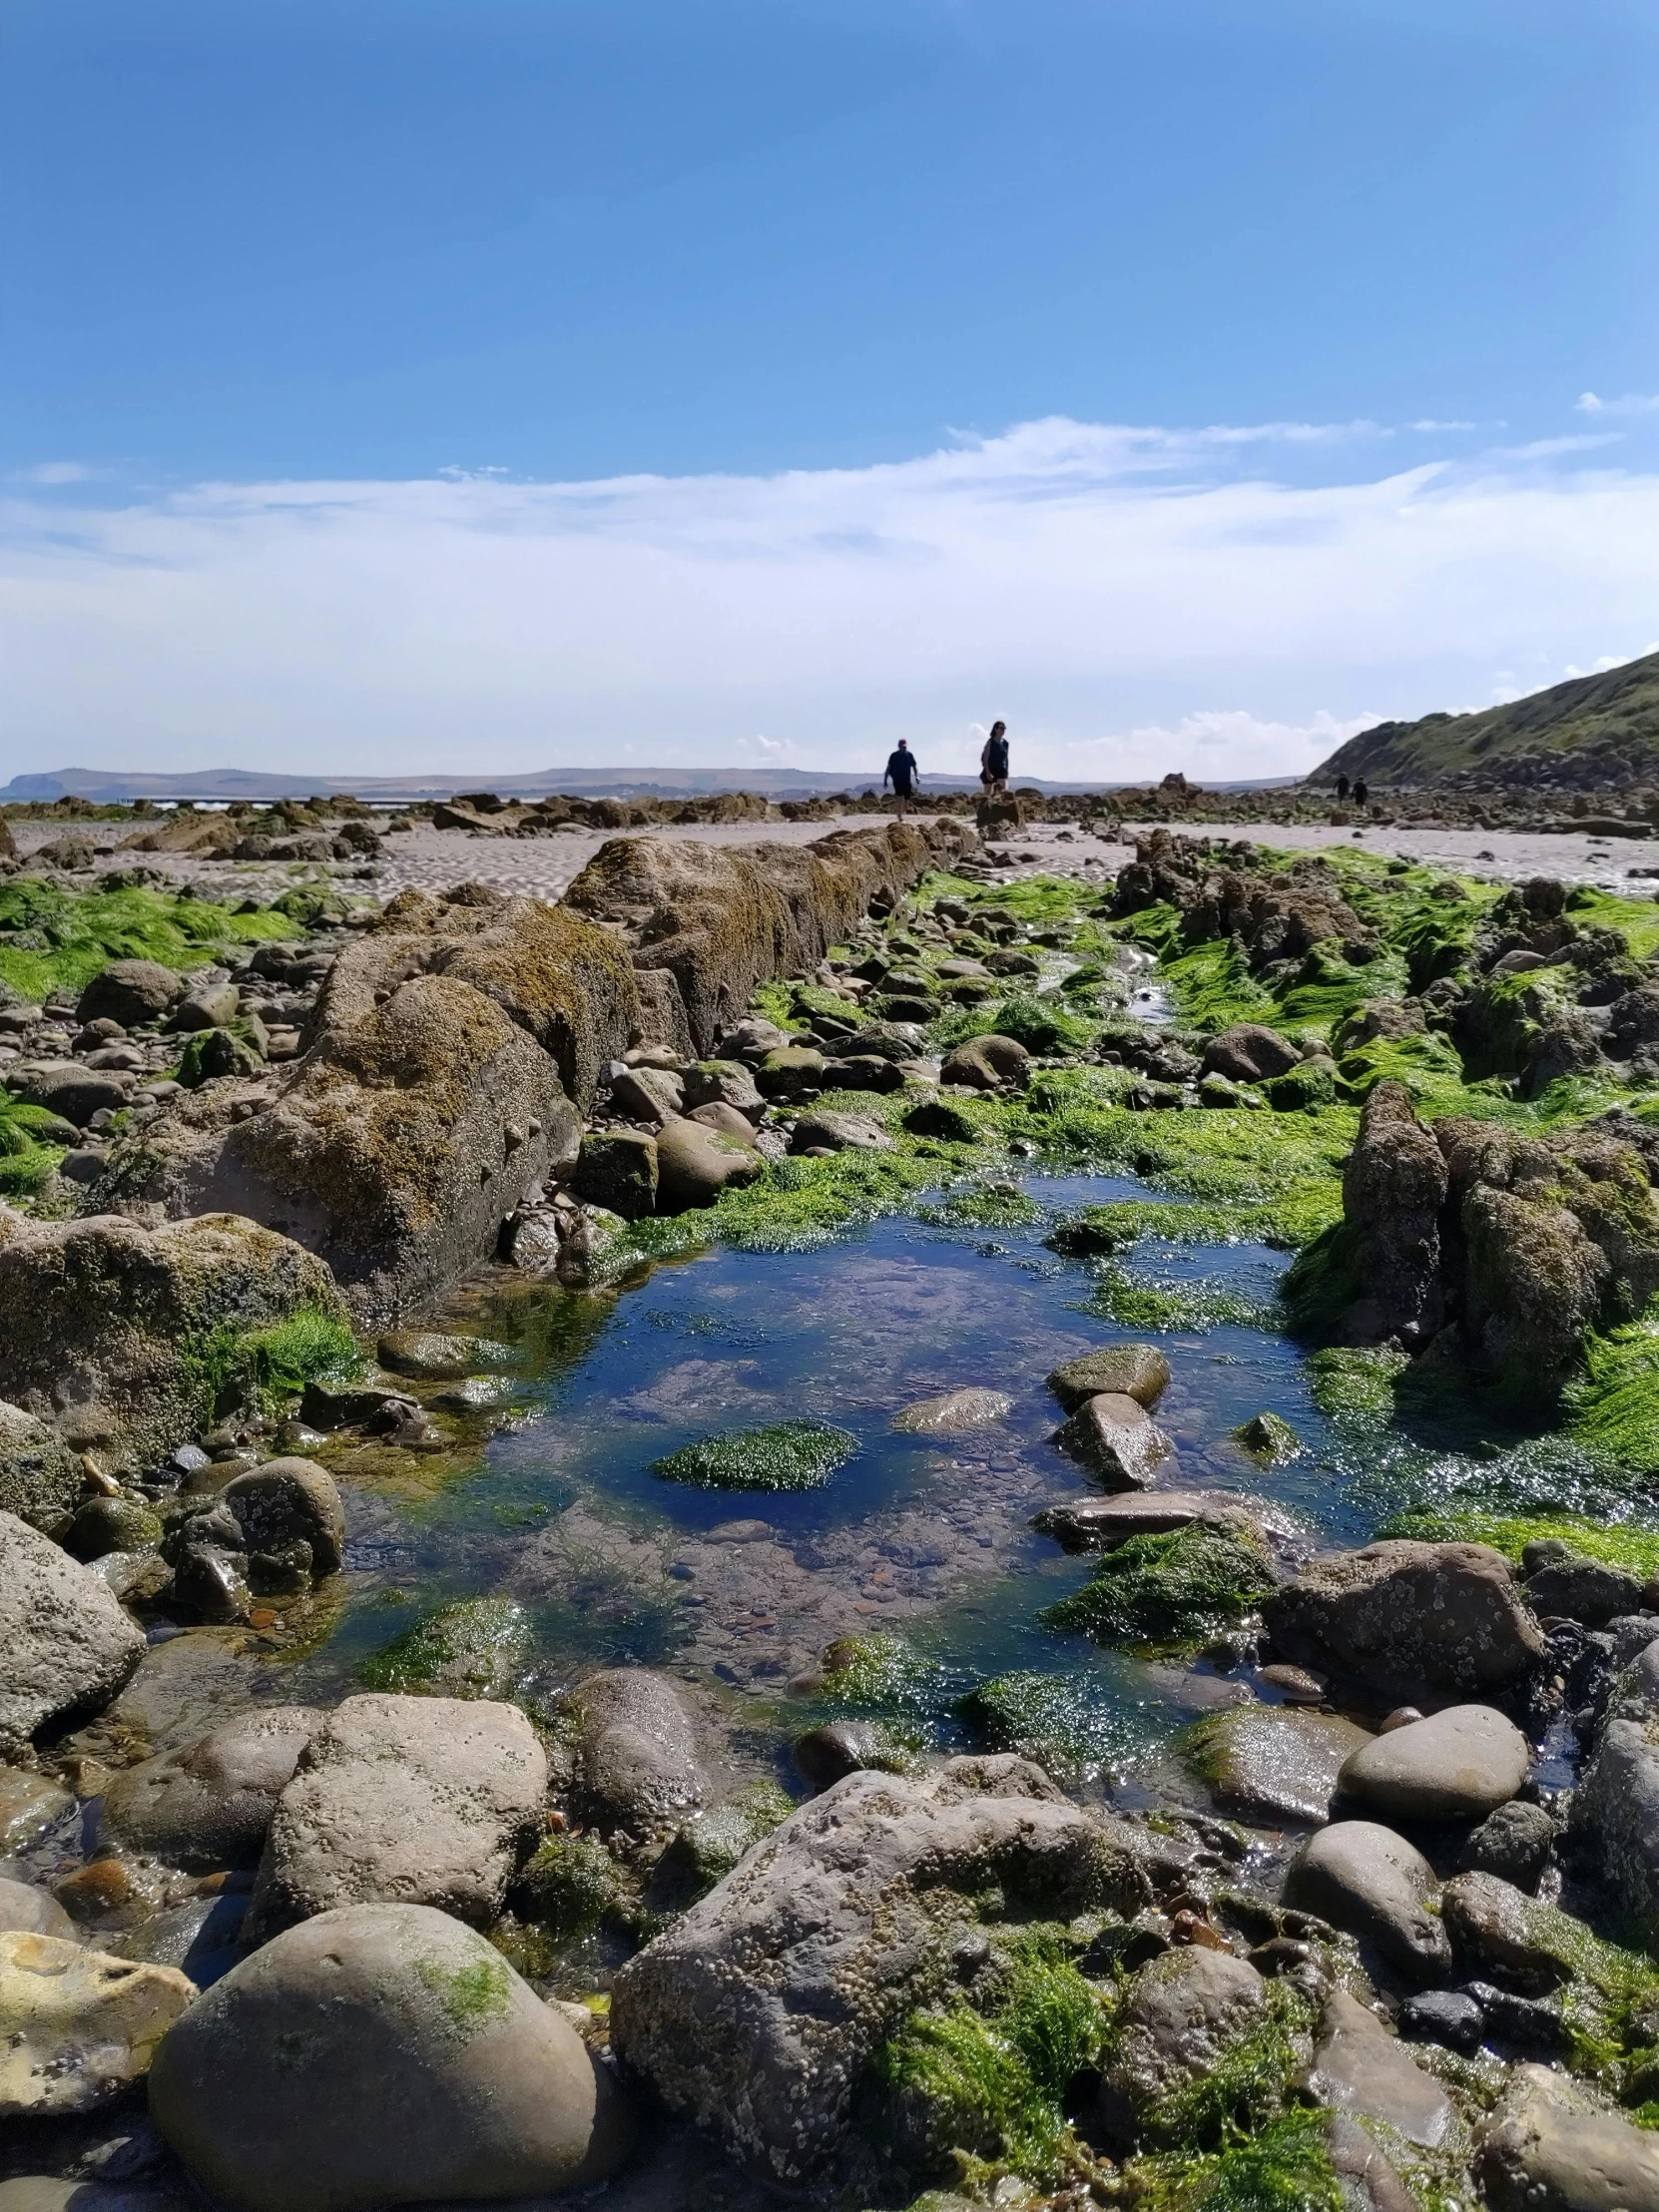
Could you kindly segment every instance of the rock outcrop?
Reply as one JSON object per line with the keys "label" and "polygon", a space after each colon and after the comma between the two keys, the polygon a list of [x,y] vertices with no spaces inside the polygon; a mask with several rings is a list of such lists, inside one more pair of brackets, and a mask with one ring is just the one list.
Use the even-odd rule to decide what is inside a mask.
{"label": "rock outcrop", "polygon": [[557,1162],[572,1159],[600,1068],[627,1045],[641,1011],[628,955],[612,934],[573,914],[529,900],[507,901],[476,895],[404,893],[334,961],[313,1018],[306,1052],[277,1084],[207,1083],[115,1151],[103,1190],[111,1202],[159,1202],[173,1216],[229,1207],[282,1232],[325,1260],[361,1317],[378,1322],[417,1304],[493,1249],[501,1224]]}
{"label": "rock outcrop", "polygon": [[[867,830],[836,832],[808,845],[725,846],[686,839],[618,838],[604,845],[569,887],[565,903],[575,912],[611,924],[629,939],[638,970],[671,977],[687,1031],[698,1054],[710,1053],[723,1030],[743,1017],[756,984],[778,976],[810,974],[879,896],[894,901],[932,866],[947,865],[978,841],[966,825],[947,817]],[[670,993],[660,981],[651,987],[660,1015]]]}
{"label": "rock outcrop", "polygon": [[216,1333],[276,1323],[307,1307],[337,1316],[343,1311],[328,1268],[290,1239],[233,1214],[217,1214],[147,1227],[117,1215],[98,1215],[67,1223],[34,1222],[7,1215],[0,1228],[0,1341],[5,1344],[8,1389],[25,1410],[44,1416],[82,1405],[99,1407],[119,1461],[138,1466],[158,1459],[196,1432],[214,1408],[205,1403],[204,1354]]}
{"label": "rock outcrop", "polygon": [[952,1760],[922,1779],[858,1771],[822,1793],[752,1852],[722,1884],[617,1973],[611,2014],[613,2045],[626,2066],[646,2079],[670,2107],[717,2133],[732,2153],[786,2180],[809,2175],[830,2161],[844,2130],[865,2061],[905,2012],[943,1990],[967,1900],[998,1885],[1010,1911],[1064,1920],[1089,1909],[1136,1910],[1152,1896],[1147,1840],[1120,1823],[1095,1819],[1067,1801],[1040,1770],[1013,1756]]}

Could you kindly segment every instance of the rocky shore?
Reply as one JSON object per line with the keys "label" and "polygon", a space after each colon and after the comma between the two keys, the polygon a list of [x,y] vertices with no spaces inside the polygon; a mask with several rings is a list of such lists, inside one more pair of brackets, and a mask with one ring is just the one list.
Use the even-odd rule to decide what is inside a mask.
{"label": "rocky shore", "polygon": [[[0,2212],[355,2212],[410,2203],[555,2202],[683,2212],[1080,2207],[1647,2212],[1659,2206],[1659,909],[1548,876],[1504,886],[1359,850],[1324,856],[1152,830],[1118,869],[999,868],[966,823],[934,815],[789,843],[614,835],[552,904],[467,881],[375,900],[337,874],[276,902],[182,897],[136,868],[83,881],[77,852],[0,882]],[[593,1336],[652,1269],[697,1250],[798,1251],[896,1213],[951,1234],[1037,1220],[1053,1263],[1090,1271],[1070,1350],[1004,1384],[961,1378],[892,1411],[891,1434],[962,1473],[952,1515],[900,1499],[880,1550],[788,1523],[777,1503],[833,1486],[859,1446],[838,1418],[727,1419],[650,1462],[649,1478],[723,1511],[660,1540],[644,1518],[539,1498],[507,1568],[358,1655],[346,1691],[311,1703],[292,1687],[337,1632],[355,1564],[513,1433],[515,1377]],[[1032,1631],[1119,1656],[1189,1717],[1139,1766],[1078,1755],[1062,1667],[934,1688],[904,1628],[1017,1530],[1055,1581]],[[1147,1270],[1147,1243],[1295,1255],[1256,1327],[1296,1342],[1350,1459],[1321,1482],[1382,1485],[1419,1439],[1423,1484],[1339,1547],[1319,1541],[1305,1437],[1267,1405],[1216,1438],[1192,1396],[1205,1331],[1245,1323],[1216,1288]],[[604,1608],[695,1604],[670,1656],[572,1667],[538,1644],[537,1607]],[[1096,1200],[1039,1209],[1015,1178],[1030,1165],[1097,1177]],[[376,831],[340,818],[328,864],[373,865]],[[998,1464],[995,1440],[1037,1408],[1048,1442]],[[269,863],[247,823],[212,866]],[[553,834],[473,805],[478,833]]]}

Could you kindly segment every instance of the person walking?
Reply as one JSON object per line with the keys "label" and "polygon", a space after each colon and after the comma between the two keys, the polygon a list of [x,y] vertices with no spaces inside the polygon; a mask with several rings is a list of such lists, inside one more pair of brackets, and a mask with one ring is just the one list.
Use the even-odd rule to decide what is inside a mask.
{"label": "person walking", "polygon": [[1005,794],[1009,772],[1009,746],[1004,722],[998,720],[993,725],[981,753],[981,783],[988,797]]}
{"label": "person walking", "polygon": [[890,782],[895,800],[897,819],[902,821],[913,793],[918,773],[915,757],[909,752],[906,741],[901,739],[888,759],[883,779],[883,791]]}
{"label": "person walking", "polygon": [[1349,797],[1350,787],[1350,781],[1347,775],[1344,773],[1339,775],[1336,786],[1336,795],[1339,803],[1345,803]]}

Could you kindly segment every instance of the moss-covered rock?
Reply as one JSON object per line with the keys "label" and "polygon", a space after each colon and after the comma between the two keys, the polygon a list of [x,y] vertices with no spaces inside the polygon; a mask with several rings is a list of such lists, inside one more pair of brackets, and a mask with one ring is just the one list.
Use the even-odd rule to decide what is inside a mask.
{"label": "moss-covered rock", "polygon": [[36,1526],[45,1527],[76,1507],[83,1490],[83,1474],[79,1459],[52,1423],[9,1403],[0,1400],[0,1508]]}
{"label": "moss-covered rock", "polygon": [[362,1663],[358,1675],[369,1689],[468,1698],[498,1698],[508,1695],[527,1658],[531,1642],[529,1619],[520,1605],[505,1597],[482,1597],[449,1604],[420,1620]]}
{"label": "moss-covered rock", "polygon": [[651,1471],[664,1478],[702,1488],[780,1490],[820,1488],[857,1449],[856,1439],[847,1431],[817,1419],[799,1419],[734,1431],[694,1442],[651,1463]]}
{"label": "moss-covered rock", "polygon": [[1213,1516],[1168,1533],[1137,1535],[1102,1557],[1089,1584],[1045,1609],[1041,1618],[1050,1627],[1080,1631],[1107,1645],[1193,1647],[1254,1609],[1278,1585],[1281,1578],[1262,1535],[1246,1514],[1224,1509]]}
{"label": "moss-covered rock", "polygon": [[547,1836],[524,1866],[510,1892],[513,1909],[521,1918],[537,1926],[555,1943],[568,1942],[590,1933],[626,1898],[626,1889],[615,1861],[596,1837]]}

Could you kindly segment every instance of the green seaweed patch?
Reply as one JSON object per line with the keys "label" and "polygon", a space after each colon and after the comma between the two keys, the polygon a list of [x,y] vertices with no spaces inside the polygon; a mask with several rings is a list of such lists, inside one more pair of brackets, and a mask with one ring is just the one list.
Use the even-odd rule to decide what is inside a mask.
{"label": "green seaweed patch", "polygon": [[1022,1670],[981,1682],[957,1702],[955,1712],[987,1749],[1026,1756],[1061,1781],[1081,1781],[1124,1768],[1144,1747],[1144,1738],[1113,1700],[1105,1699],[1085,1675]]}
{"label": "green seaweed patch", "polygon": [[1394,1417],[1397,1382],[1411,1364],[1405,1353],[1384,1348],[1329,1347],[1310,1356],[1306,1368],[1311,1395],[1318,1409],[1332,1419],[1348,1425],[1374,1429],[1384,1425]]}
{"label": "green seaweed patch", "polygon": [[989,1965],[975,1978],[987,1991],[978,2005],[962,1993],[910,2014],[872,2054],[868,2072],[902,2155],[936,2174],[953,2169],[971,2184],[989,2185],[999,2172],[1016,2172],[1025,2180],[1052,2187],[1086,2159],[1064,2119],[1063,2105],[1072,2082],[1098,2052],[1106,2016],[1100,1998],[1073,1966],[1065,1932],[1039,1926],[999,1936]]}
{"label": "green seaweed patch", "polygon": [[338,1315],[308,1305],[279,1322],[250,1328],[226,1321],[184,1348],[184,1361],[194,1375],[206,1416],[235,1407],[262,1412],[274,1411],[299,1397],[308,1382],[342,1383],[362,1373],[365,1359],[350,1328]]}
{"label": "green seaweed patch", "polygon": [[987,1228],[1013,1228],[1027,1226],[1042,1219],[1042,1210],[1027,1194],[1011,1183],[984,1183],[956,1192],[935,1205],[925,1205],[917,1209],[917,1219],[928,1224],[950,1227]]}
{"label": "green seaweed patch", "polygon": [[1588,1448],[1617,1462],[1625,1471],[1648,1477],[1659,1475],[1659,1301],[1655,1301],[1639,1319],[1583,1342],[1583,1374],[1568,1384],[1563,1396],[1570,1432]]}
{"label": "green seaweed patch", "polygon": [[1310,2001],[1286,1979],[1276,1979],[1268,1983],[1266,2009],[1260,2021],[1223,2049],[1206,2072],[1153,2103],[1140,2117],[1144,2140],[1195,2150],[1220,2150],[1279,2119],[1294,2100],[1294,2085],[1308,2062],[1314,2014]]}
{"label": "green seaweed patch", "polygon": [[469,2040],[490,2025],[506,2018],[511,2010],[513,1979],[510,1967],[499,1957],[480,1958],[468,1966],[454,1967],[426,1957],[415,1961],[415,1974],[434,1995],[452,2034],[459,2040]]}
{"label": "green seaweed patch", "polygon": [[1299,1456],[1303,1447],[1296,1430],[1281,1416],[1269,1409],[1264,1409],[1234,1429],[1234,1438],[1255,1458],[1265,1464],[1281,1464]]}
{"label": "green seaweed patch", "polygon": [[371,1690],[408,1694],[438,1688],[446,1696],[491,1698],[501,1696],[506,1679],[529,1649],[529,1622],[523,1608],[508,1598],[484,1597],[449,1604],[416,1623],[361,1664],[358,1678]]}
{"label": "green seaweed patch", "polygon": [[1575,1551],[1646,1578],[1659,1574],[1659,1531],[1586,1518],[1569,1513],[1511,1514],[1472,1508],[1419,1508],[1395,1514],[1382,1526],[1378,1535],[1437,1542],[1474,1542],[1486,1544],[1517,1564],[1528,1543],[1549,1540],[1565,1541]]}
{"label": "green seaweed patch", "polygon": [[737,1430],[698,1440],[651,1462],[650,1471],[662,1478],[701,1488],[732,1490],[800,1491],[820,1488],[857,1452],[857,1438],[843,1428],[813,1418],[801,1418]]}
{"label": "green seaweed patch", "polygon": [[275,907],[242,913],[210,900],[179,897],[142,885],[107,891],[72,892],[39,877],[22,875],[0,886],[0,979],[30,1002],[39,1003],[55,989],[79,990],[116,959],[144,958],[181,971],[207,964],[234,947],[297,935],[296,922]]}
{"label": "green seaweed patch", "polygon": [[944,1668],[899,1636],[882,1631],[861,1636],[836,1639],[825,1652],[822,1698],[830,1704],[860,1710],[917,1714],[936,1711],[944,1696]]}
{"label": "green seaweed patch", "polygon": [[1110,1266],[1101,1268],[1084,1310],[1128,1329],[1148,1333],[1203,1333],[1223,1326],[1272,1327],[1274,1317],[1270,1306],[1212,1277],[1170,1281],[1139,1270]]}
{"label": "green seaweed patch", "polygon": [[597,1838],[556,1835],[545,1838],[519,1875],[511,1891],[514,1911],[557,1944],[573,1941],[591,1933],[624,1899],[618,1867]]}
{"label": "green seaweed patch", "polygon": [[1136,2158],[1126,2171],[1136,2212],[1342,2212],[1347,2202],[1327,2148],[1328,2115],[1313,2111],[1286,2112],[1255,2135],[1229,2144],[1223,2151],[1208,2154],[1170,2153]]}
{"label": "green seaweed patch", "polygon": [[1280,1580],[1263,1542],[1243,1526],[1200,1521],[1167,1533],[1137,1535],[1101,1558],[1089,1583],[1044,1610],[1039,1617],[1047,1627],[1085,1633],[1099,1643],[1154,1650],[1191,1649],[1252,1610]]}

